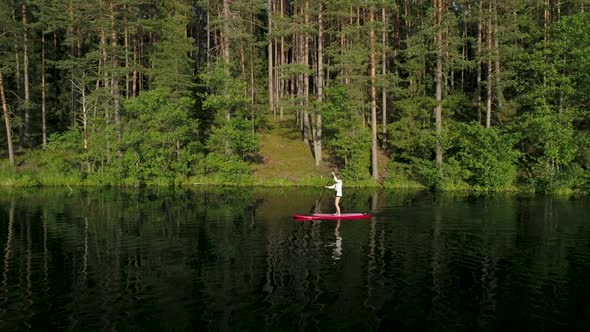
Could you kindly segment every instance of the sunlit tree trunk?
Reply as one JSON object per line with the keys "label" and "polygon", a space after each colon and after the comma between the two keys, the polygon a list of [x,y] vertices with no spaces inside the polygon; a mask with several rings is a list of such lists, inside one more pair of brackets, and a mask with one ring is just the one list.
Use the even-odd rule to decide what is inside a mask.
{"label": "sunlit tree trunk", "polygon": [[127,26],[127,22],[125,25],[124,34],[124,38],[125,60],[125,95],[127,99],[130,98],[130,82],[129,71],[130,73],[129,67],[130,63],[129,58],[129,34]]}
{"label": "sunlit tree trunk", "polygon": [[442,103],[443,67],[443,52],[442,29],[442,15],[443,5],[442,0],[435,0],[436,22],[436,59],[435,79],[436,83],[435,102],[436,102],[435,111],[436,139],[435,156],[437,165],[441,165],[443,160],[443,155],[441,142],[442,136]]}
{"label": "sunlit tree trunk", "polygon": [[[230,26],[229,28],[230,16],[230,11],[229,4],[230,0],[223,0],[223,28],[222,35],[223,53],[223,57],[227,66],[230,62],[230,51],[229,38],[229,34]],[[229,74],[229,67],[227,71]]]}
{"label": "sunlit tree trunk", "polygon": [[482,22],[483,18],[483,0],[479,0],[478,17],[477,43],[476,64],[476,85],[477,101],[478,119],[478,123],[481,124],[482,122],[482,84],[481,80],[482,74],[482,37],[482,32],[483,26]]}
{"label": "sunlit tree trunk", "polygon": [[493,97],[492,93],[493,79],[493,65],[492,60],[493,46],[493,39],[492,30],[493,32],[492,23],[492,14],[491,16],[492,8],[491,0],[488,5],[487,36],[488,59],[487,64],[487,97],[486,120],[486,128],[490,128],[491,124],[492,102]]}
{"label": "sunlit tree trunk", "polygon": [[30,109],[31,107],[29,77],[29,63],[28,40],[28,35],[27,12],[27,2],[23,1],[21,8],[22,8],[23,39],[23,66],[24,100],[25,115],[24,124],[24,129],[25,143],[26,145],[30,144]]}
{"label": "sunlit tree trunk", "polygon": [[[322,108],[323,100],[324,72],[323,59],[324,30],[323,15],[323,0],[318,0],[318,38],[317,61],[317,80],[316,84],[317,92],[317,99],[318,107]],[[319,109],[316,116],[316,133],[314,138],[315,156],[315,162],[316,166],[319,166],[322,159],[322,117],[321,112]]]}
{"label": "sunlit tree trunk", "polygon": [[[231,77],[230,76],[230,67],[229,69],[230,61],[230,56],[229,33],[230,28],[229,25],[230,16],[229,3],[230,0],[223,0],[223,6],[222,10],[223,18],[222,44],[223,53],[223,57],[225,65],[225,73],[227,78]],[[225,113],[226,120],[230,120],[231,115],[230,110],[226,110]]]}
{"label": "sunlit tree trunk", "polygon": [[497,107],[497,112],[501,112],[503,105],[503,93],[501,85],[501,77],[500,72],[501,68],[500,63],[499,37],[498,28],[497,1],[498,0],[493,0],[494,4],[493,13],[493,24],[494,56],[495,70],[494,74],[495,82],[496,93]]}
{"label": "sunlit tree trunk", "polygon": [[[20,65],[20,50],[18,41],[20,40],[15,28],[15,32],[11,35],[13,35],[14,44],[15,64],[15,71],[16,93],[20,101],[22,97],[22,77]],[[18,127],[18,147],[23,148],[25,143],[24,142],[24,127],[21,123]],[[17,9],[12,10],[12,19],[16,27],[17,21]],[[21,107],[17,107],[17,114],[19,118],[22,118],[22,111]]]}
{"label": "sunlit tree trunk", "polygon": [[274,104],[274,94],[273,77],[274,79],[273,70],[273,50],[272,39],[273,41],[272,34],[272,0],[267,0],[268,12],[268,92],[269,112],[274,115],[276,115]]}
{"label": "sunlit tree trunk", "polygon": [[[341,56],[344,56],[347,52],[347,44],[346,23],[343,17],[340,29],[341,28],[340,32],[341,34],[340,43],[341,49],[340,47]],[[341,71],[344,85],[348,87],[350,84],[350,76],[347,68],[342,68]],[[351,6],[350,10],[350,14],[349,21],[350,19],[350,24],[352,24],[353,18],[353,11]]]}
{"label": "sunlit tree trunk", "polygon": [[379,179],[377,152],[377,119],[376,84],[376,66],[375,33],[374,24],[375,18],[374,7],[372,4],[369,9],[369,13],[370,29],[369,33],[370,51],[370,74],[371,88],[371,123],[372,141],[371,154],[372,156],[371,161],[372,177],[375,181]]}
{"label": "sunlit tree trunk", "polygon": [[[309,110],[309,76],[308,72],[309,66],[309,34],[305,31],[302,36],[303,43],[302,48],[302,57],[303,63],[305,70],[302,77],[303,89],[303,96],[304,118],[304,137],[305,143],[309,144],[309,133],[311,124],[309,120],[310,113]],[[305,30],[309,29],[309,1],[305,0],[305,5],[302,9],[304,18],[304,24]]]}
{"label": "sunlit tree trunk", "polygon": [[[70,55],[73,58],[77,58],[76,47],[76,40],[80,38],[76,34],[76,30],[74,25],[75,23],[74,4],[70,0],[68,7],[68,15],[69,17],[68,28]],[[74,115],[76,110],[76,104],[75,85],[74,83],[75,79],[73,70],[70,70],[69,75],[70,73],[70,113],[68,114]],[[102,15],[102,9],[101,12]]]}
{"label": "sunlit tree trunk", "polygon": [[[461,80],[461,90],[465,90],[465,85],[466,63],[468,59],[468,50],[469,46],[468,33],[468,23],[464,21],[463,25],[463,29],[462,40],[463,38],[462,47],[462,51]],[[469,13],[468,16],[469,17],[468,21],[471,22],[472,14],[472,7],[469,3],[467,9]]]}
{"label": "sunlit tree trunk", "polygon": [[44,149],[47,145],[47,134],[46,111],[46,78],[45,73],[46,67],[46,59],[45,36],[44,32],[41,32],[41,42],[42,46],[41,57],[42,55],[41,64],[41,100],[42,134],[42,145]]}
{"label": "sunlit tree trunk", "polygon": [[[382,54],[382,71],[383,79],[386,79],[387,71],[387,22],[386,9],[382,7],[382,22],[383,26],[382,39],[382,45],[383,49]],[[382,91],[382,101],[381,105],[382,109],[382,148],[385,149],[387,142],[387,90],[384,84]]]}
{"label": "sunlit tree trunk", "polygon": [[[118,69],[117,41],[114,1],[110,1],[111,45],[111,66],[112,64],[111,83],[114,110],[115,132],[115,136],[118,143],[122,140],[122,135],[120,105],[119,78]],[[123,158],[123,151],[121,147],[118,147],[117,151],[119,158]]]}
{"label": "sunlit tree trunk", "polygon": [[4,122],[6,133],[7,139],[7,143],[9,158],[10,166],[15,164],[13,148],[11,131],[10,118],[8,110],[8,107],[5,96],[3,78],[2,72],[0,70],[0,100],[2,107],[4,118]]}
{"label": "sunlit tree trunk", "polygon": [[79,91],[81,98],[82,116],[81,120],[82,124],[82,128],[83,146],[85,150],[88,149],[88,126],[87,105],[86,94],[85,81],[85,77],[82,77],[81,81],[81,85],[79,87]]}
{"label": "sunlit tree trunk", "polygon": [[273,114],[277,114],[279,99],[278,94],[279,96],[279,72],[278,67],[280,66],[279,49],[279,43],[277,38],[273,38],[273,101],[274,109]]}
{"label": "sunlit tree trunk", "polygon": [[210,26],[211,28],[210,21],[210,8],[209,0],[206,0],[206,5],[205,3],[206,11],[206,66],[209,67],[210,59],[210,55],[212,51],[211,48],[211,31]]}
{"label": "sunlit tree trunk", "polygon": [[[255,55],[254,48],[254,44],[253,46],[250,42],[249,49],[249,58],[250,56],[249,66],[250,74],[249,72],[250,78],[250,95],[251,103],[253,106],[256,102],[255,97],[255,80],[254,61]],[[250,26],[251,30],[250,29],[252,36],[253,34],[254,36],[256,27],[254,21],[254,17],[252,16],[251,18],[252,22]]]}
{"label": "sunlit tree trunk", "polygon": [[137,48],[137,46],[134,42],[133,49],[133,65],[132,80],[131,85],[132,83],[131,92],[131,96],[135,97],[136,95],[137,97],[137,90],[139,75],[137,68],[139,64],[138,62],[139,60],[139,56]]}
{"label": "sunlit tree trunk", "polygon": [[[240,43],[239,50],[240,71],[240,77],[242,81],[246,83],[247,82],[246,69],[245,51],[243,45],[243,43]],[[244,98],[248,98],[248,86],[245,84],[243,92]]]}
{"label": "sunlit tree trunk", "polygon": [[[104,85],[105,90],[109,90],[110,82],[107,68],[108,66],[108,57],[107,44],[106,33],[104,24],[101,24],[100,31],[100,48],[102,71],[103,87]],[[109,107],[106,107],[104,116],[107,122],[111,121],[110,120],[110,116]],[[105,15],[104,12],[104,4],[102,0],[100,3],[100,9],[101,17]]]}
{"label": "sunlit tree trunk", "polygon": [[[284,78],[279,78],[278,83],[279,81],[279,90],[277,98],[279,105],[279,121],[283,122],[284,112],[283,102],[280,102],[284,96],[287,89],[287,80]],[[279,61],[280,65],[284,65],[286,61],[285,52],[285,37],[281,33],[280,46],[280,54]],[[280,0],[280,8],[281,26],[278,28],[283,28],[284,14],[285,10],[284,5],[284,0]]]}
{"label": "sunlit tree trunk", "polygon": [[550,0],[544,0],[544,5],[543,9],[544,15],[543,25],[544,29],[544,38],[545,44],[547,43],[548,39],[548,28],[550,24]]}

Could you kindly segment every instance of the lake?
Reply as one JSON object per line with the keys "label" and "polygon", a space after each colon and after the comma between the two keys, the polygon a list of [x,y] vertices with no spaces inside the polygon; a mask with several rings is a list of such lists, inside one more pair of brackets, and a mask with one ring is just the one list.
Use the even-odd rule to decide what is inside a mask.
{"label": "lake", "polygon": [[[590,325],[590,246],[589,197],[564,198],[518,194],[487,194],[404,192],[346,188],[341,204],[343,212],[372,212],[369,220],[293,221],[292,214],[311,212],[322,191],[316,188],[230,188],[196,187],[179,190],[155,189],[132,190],[67,188],[27,190],[3,188],[0,194],[0,331],[52,330],[167,331],[201,330],[228,331],[374,330],[449,331],[534,330],[587,330]],[[326,192],[316,209],[332,213],[333,192]]]}

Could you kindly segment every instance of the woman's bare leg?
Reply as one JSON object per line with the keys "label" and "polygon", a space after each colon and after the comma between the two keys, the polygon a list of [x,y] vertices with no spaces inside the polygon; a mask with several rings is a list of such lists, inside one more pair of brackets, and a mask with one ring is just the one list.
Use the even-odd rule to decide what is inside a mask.
{"label": "woman's bare leg", "polygon": [[337,215],[341,215],[340,207],[339,204],[341,197],[336,197],[335,200],[335,208],[336,206]]}

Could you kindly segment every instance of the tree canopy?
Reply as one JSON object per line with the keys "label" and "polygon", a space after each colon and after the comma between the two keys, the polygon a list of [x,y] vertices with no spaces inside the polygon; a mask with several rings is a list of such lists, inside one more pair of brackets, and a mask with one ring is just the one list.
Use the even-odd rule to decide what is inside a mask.
{"label": "tree canopy", "polygon": [[587,108],[590,85],[590,26],[589,1],[418,0],[372,1],[346,0],[208,0],[192,1],[92,0],[11,0],[0,3],[0,88],[4,129],[0,138],[0,155],[4,160],[0,172],[21,185],[76,183],[122,185],[191,183],[198,179],[216,183],[254,183],[253,166],[265,161],[260,155],[261,133],[276,124],[295,128],[318,164],[329,163],[352,181],[369,181],[391,187],[418,185],[441,190],[468,188],[504,190],[518,187],[547,192],[569,191],[590,192],[590,114]]}

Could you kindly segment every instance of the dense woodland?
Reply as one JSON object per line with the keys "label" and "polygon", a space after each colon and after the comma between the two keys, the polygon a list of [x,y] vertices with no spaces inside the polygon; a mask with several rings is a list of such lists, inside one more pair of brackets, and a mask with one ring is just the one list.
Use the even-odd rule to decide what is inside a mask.
{"label": "dense woodland", "polygon": [[[262,162],[259,152],[260,134],[276,123],[294,126],[313,153],[317,166],[325,160],[338,167],[347,181],[372,182],[395,188],[418,184],[437,190],[472,188],[501,190],[520,188],[544,192],[590,192],[590,113],[587,107],[590,96],[590,0],[458,0],[316,0],[203,0],[199,1],[83,0],[3,0],[0,4],[0,88],[4,128],[0,141],[2,182],[23,185],[84,183],[112,185],[168,184],[191,183],[196,177],[216,183],[253,183],[252,165]],[[388,156],[387,173],[380,175],[379,154]]]}

